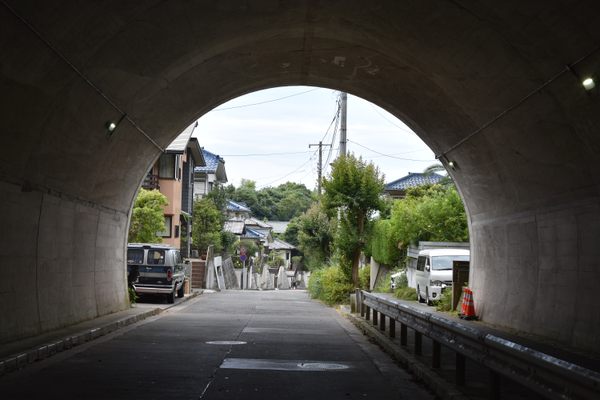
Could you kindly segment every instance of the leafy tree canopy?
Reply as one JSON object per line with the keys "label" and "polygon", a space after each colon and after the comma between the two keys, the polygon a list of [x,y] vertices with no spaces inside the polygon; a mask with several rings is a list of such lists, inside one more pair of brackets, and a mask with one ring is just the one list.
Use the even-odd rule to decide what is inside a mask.
{"label": "leafy tree canopy", "polygon": [[147,243],[160,243],[163,239],[157,233],[162,232],[165,227],[165,223],[163,211],[163,207],[168,204],[167,198],[157,190],[148,190],[141,188],[135,200],[132,212],[128,237],[128,242]]}
{"label": "leafy tree canopy", "polygon": [[215,252],[221,251],[223,246],[222,239],[222,230],[224,219],[222,212],[217,207],[212,199],[205,197],[194,202],[193,211],[193,217],[194,225],[192,235],[193,247],[201,252],[205,252],[210,245],[213,245]]}
{"label": "leafy tree canopy", "polygon": [[443,186],[438,184],[410,189],[405,198],[396,202],[393,207],[391,217],[391,223],[392,235],[395,239],[396,243],[400,243],[404,248],[410,244],[416,244],[420,241],[453,241],[460,242],[469,240],[467,219],[463,203],[454,186]]}
{"label": "leafy tree canopy", "polygon": [[280,220],[287,221],[301,214],[308,209],[313,201],[312,194],[303,184],[288,182],[275,187],[268,187],[257,190],[255,181],[243,179],[239,188],[235,189],[231,192],[227,193],[232,200],[243,203],[252,210],[254,216],[259,219]]}

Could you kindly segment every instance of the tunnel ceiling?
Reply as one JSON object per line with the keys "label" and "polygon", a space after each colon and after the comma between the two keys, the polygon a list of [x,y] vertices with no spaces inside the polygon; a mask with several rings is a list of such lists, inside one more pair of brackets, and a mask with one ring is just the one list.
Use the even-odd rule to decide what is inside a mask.
{"label": "tunnel ceiling", "polygon": [[[420,1],[338,2],[191,2],[175,5],[168,2],[145,2],[141,5],[124,2],[88,3],[84,8],[80,2],[47,3],[12,1],[0,9],[10,35],[3,35],[2,93],[16,107],[3,109],[10,133],[8,146],[3,146],[2,174],[15,182],[39,185],[126,211],[133,192],[113,183],[134,187],[157,154],[191,121],[223,102],[250,91],[281,85],[315,85],[345,90],[380,105],[407,122],[438,155],[505,112],[501,118],[447,155],[460,161],[461,173],[454,173],[469,199],[480,183],[476,174],[481,167],[494,172],[497,188],[513,201],[531,201],[512,183],[515,166],[557,174],[556,191],[588,185],[596,178],[584,171],[585,183],[568,179],[585,159],[591,168],[594,163],[582,144],[598,146],[592,127],[596,126],[588,111],[598,103],[581,89],[578,78],[564,68],[587,56],[572,68],[581,76],[597,71],[600,57],[596,52],[600,28],[589,9],[597,8],[594,2],[545,2],[541,3]],[[124,113],[128,116],[111,139],[106,139],[105,122],[119,120]],[[526,132],[547,124],[548,143],[541,143]],[[519,101],[559,74],[557,79],[524,102]],[[506,130],[521,130],[517,138],[506,140]],[[474,202],[468,206],[475,215],[480,207]],[[536,176],[524,176],[535,186]]]}

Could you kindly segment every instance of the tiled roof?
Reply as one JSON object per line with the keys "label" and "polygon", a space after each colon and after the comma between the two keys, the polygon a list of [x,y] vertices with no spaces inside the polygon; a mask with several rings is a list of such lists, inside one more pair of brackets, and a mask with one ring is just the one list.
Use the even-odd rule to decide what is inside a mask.
{"label": "tiled roof", "polygon": [[231,200],[227,200],[227,204],[226,207],[228,211],[237,212],[244,212],[251,213],[251,210],[243,204]]}
{"label": "tiled roof", "polygon": [[244,225],[244,221],[234,220],[227,220],[229,221],[225,221],[223,229],[224,229],[224,231],[239,235],[243,234],[245,223]]}
{"label": "tiled roof", "polygon": [[269,249],[274,250],[292,250],[297,249],[293,245],[282,240],[275,238],[272,243],[268,244]]}
{"label": "tiled roof", "polygon": [[202,148],[203,155],[205,162],[206,166],[201,166],[194,169],[195,172],[212,173],[216,173],[220,163],[224,164],[225,162],[223,158],[208,151]]}
{"label": "tiled roof", "polygon": [[272,221],[270,220],[266,223],[273,227],[273,232],[276,233],[283,233],[286,231],[288,224],[289,226],[289,221]]}
{"label": "tiled roof", "polygon": [[420,186],[428,184],[433,184],[437,183],[444,178],[443,176],[435,173],[409,173],[407,176],[386,184],[385,189],[386,191],[401,190],[405,190],[409,188]]}
{"label": "tiled roof", "polygon": [[256,231],[252,229],[246,228],[246,231],[244,235],[242,236],[245,238],[258,238],[262,239],[266,237],[265,236],[263,233]]}
{"label": "tiled roof", "polygon": [[257,226],[261,228],[272,228],[272,226],[267,223],[266,223],[255,218],[249,218],[245,220],[245,224],[248,226]]}

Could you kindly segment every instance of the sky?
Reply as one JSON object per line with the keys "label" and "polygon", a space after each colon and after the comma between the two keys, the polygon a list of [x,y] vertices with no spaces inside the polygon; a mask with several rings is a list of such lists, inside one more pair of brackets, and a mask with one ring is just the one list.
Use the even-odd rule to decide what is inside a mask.
{"label": "sky", "polygon": [[[293,86],[262,90],[236,98],[219,106],[200,118],[194,134],[205,149],[224,158],[228,182],[238,187],[243,178],[256,181],[257,188],[274,187],[289,181],[304,184],[311,190],[316,188],[318,156],[318,147],[314,146],[309,148],[309,144],[329,144],[333,143],[331,154],[330,147],[323,147],[323,175],[328,176],[330,164],[339,153],[339,129],[333,121],[337,111],[339,92],[330,89],[301,86]],[[376,165],[383,174],[386,183],[396,180],[412,172],[421,172],[436,161],[433,152],[405,125],[393,115],[363,99],[348,94],[347,109],[347,150]]]}

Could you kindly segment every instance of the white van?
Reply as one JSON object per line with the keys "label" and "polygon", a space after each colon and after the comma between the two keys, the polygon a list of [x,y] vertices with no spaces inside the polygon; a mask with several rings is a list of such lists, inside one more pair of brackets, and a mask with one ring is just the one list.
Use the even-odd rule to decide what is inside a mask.
{"label": "white van", "polygon": [[429,304],[440,299],[442,291],[446,288],[452,286],[453,266],[453,261],[470,261],[470,251],[465,249],[458,249],[446,248],[444,249],[435,249],[423,250],[419,252],[415,274],[417,295],[419,302],[426,302]]}

